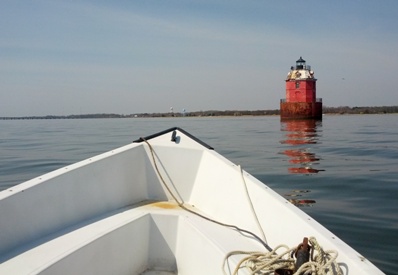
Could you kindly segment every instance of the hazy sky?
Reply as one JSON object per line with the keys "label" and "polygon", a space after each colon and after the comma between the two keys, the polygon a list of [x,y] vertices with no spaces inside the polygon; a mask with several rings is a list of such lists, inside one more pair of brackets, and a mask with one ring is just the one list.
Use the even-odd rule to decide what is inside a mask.
{"label": "hazy sky", "polygon": [[285,97],[285,78],[291,66],[301,56],[311,65],[317,79],[317,97],[322,97],[325,106],[369,106],[398,105],[397,77],[395,69],[398,65],[398,0],[373,1],[331,1],[203,0],[192,1],[174,0],[142,0],[117,1],[79,0],[73,1],[39,0],[31,1],[1,0],[0,7],[0,116],[50,115],[64,115],[85,113],[111,113],[128,114],[146,112],[168,112],[171,106],[175,111],[226,110],[258,110],[279,108],[279,99]]}

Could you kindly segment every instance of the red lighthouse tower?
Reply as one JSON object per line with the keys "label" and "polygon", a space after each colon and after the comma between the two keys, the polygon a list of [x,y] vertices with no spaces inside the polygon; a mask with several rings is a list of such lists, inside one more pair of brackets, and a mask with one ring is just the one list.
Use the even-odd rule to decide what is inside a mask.
{"label": "red lighthouse tower", "polygon": [[306,61],[301,58],[296,61],[296,66],[292,67],[286,78],[286,99],[282,99],[280,105],[281,120],[292,119],[322,119],[322,99],[316,97],[316,80],[314,77],[314,73],[309,65],[306,65]]}

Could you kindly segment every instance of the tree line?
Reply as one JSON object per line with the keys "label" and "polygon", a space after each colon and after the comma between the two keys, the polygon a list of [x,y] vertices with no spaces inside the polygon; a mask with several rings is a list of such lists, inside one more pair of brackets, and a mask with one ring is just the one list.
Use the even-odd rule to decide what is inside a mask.
{"label": "tree line", "polygon": [[[39,116],[8,117],[0,117],[0,120],[41,119],[82,119],[105,118],[127,118],[150,117],[191,117],[214,116],[253,116],[276,115],[280,115],[280,109],[272,109],[270,110],[225,110],[223,111],[217,110],[197,111],[180,113],[176,112],[158,113],[136,113],[127,115],[121,114],[109,114],[105,113],[93,114],[86,114],[62,116],[53,115]],[[384,106],[362,107],[351,107],[347,106],[333,107],[323,106],[323,114],[385,114],[398,113],[398,106]]]}
{"label": "tree line", "polygon": [[398,106],[384,106],[362,107],[352,107],[346,106],[334,107],[330,107],[324,106],[323,109],[323,113],[326,114],[383,114],[394,113],[398,113]]}

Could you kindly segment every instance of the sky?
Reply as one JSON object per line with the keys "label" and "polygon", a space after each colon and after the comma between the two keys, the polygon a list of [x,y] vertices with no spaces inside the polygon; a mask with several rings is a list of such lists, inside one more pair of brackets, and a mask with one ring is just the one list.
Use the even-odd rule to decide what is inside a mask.
{"label": "sky", "polygon": [[398,95],[395,70],[398,65],[398,1],[339,0],[333,1],[310,0],[304,1],[230,0],[116,0],[112,1],[96,0],[38,0],[32,1],[2,0],[0,12],[0,116],[30,116],[108,113],[124,114],[166,112],[172,107],[174,111],[227,110],[258,110],[279,109],[280,99],[285,97],[285,78],[291,67],[301,55],[313,69],[317,80],[317,97],[323,98],[323,106],[387,106],[398,105]]}

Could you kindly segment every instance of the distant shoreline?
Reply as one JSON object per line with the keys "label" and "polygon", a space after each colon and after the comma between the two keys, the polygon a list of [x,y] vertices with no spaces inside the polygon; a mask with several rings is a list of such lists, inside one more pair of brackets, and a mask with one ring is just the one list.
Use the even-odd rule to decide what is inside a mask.
{"label": "distant shoreline", "polygon": [[[279,108],[274,110],[231,110],[221,111],[217,110],[199,111],[180,113],[169,112],[167,113],[138,113],[126,115],[109,113],[89,114],[72,115],[62,116],[55,115],[37,116],[4,117],[0,117],[0,120],[28,120],[51,119],[84,119],[107,118],[148,118],[177,117],[228,117],[251,116],[279,116],[280,114]],[[323,107],[323,114],[332,115],[357,114],[389,114],[398,113],[398,106],[365,107],[353,107],[344,106],[340,107]]]}

